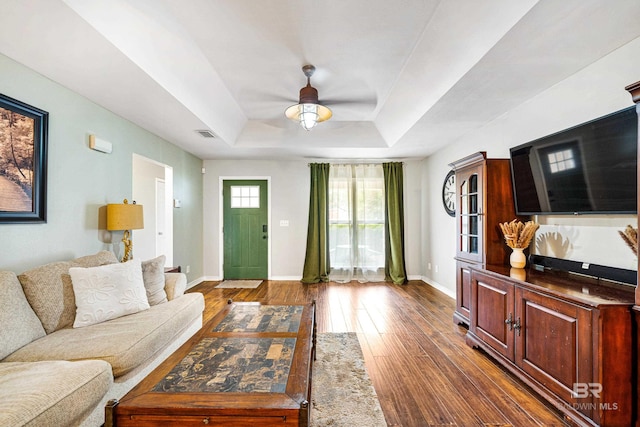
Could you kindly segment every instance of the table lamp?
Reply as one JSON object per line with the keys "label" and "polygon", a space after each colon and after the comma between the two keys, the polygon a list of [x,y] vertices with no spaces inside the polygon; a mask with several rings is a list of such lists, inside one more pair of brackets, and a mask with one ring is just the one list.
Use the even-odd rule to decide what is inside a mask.
{"label": "table lamp", "polygon": [[130,239],[130,230],[137,229],[143,229],[143,209],[142,205],[138,205],[135,201],[130,205],[127,199],[124,199],[123,204],[108,204],[106,213],[107,219],[107,230],[112,231],[124,231],[123,237],[122,241],[124,245],[124,254],[120,262],[125,262],[132,258],[132,243]]}

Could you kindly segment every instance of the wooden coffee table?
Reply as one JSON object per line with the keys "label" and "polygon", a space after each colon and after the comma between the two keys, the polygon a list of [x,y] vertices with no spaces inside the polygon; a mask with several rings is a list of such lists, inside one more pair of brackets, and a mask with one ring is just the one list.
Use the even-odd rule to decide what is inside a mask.
{"label": "wooden coffee table", "polygon": [[282,424],[305,427],[309,425],[312,362],[315,357],[315,305],[264,305],[257,303],[231,303],[196,334],[119,401],[115,400],[108,402],[106,410],[106,427],[177,425],[273,426]]}

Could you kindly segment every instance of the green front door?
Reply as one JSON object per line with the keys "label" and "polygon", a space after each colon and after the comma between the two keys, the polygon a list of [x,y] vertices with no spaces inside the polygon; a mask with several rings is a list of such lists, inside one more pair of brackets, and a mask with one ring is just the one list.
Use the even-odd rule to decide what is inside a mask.
{"label": "green front door", "polygon": [[223,223],[224,244],[223,267],[224,279],[268,279],[268,228],[267,193],[267,180],[223,180]]}

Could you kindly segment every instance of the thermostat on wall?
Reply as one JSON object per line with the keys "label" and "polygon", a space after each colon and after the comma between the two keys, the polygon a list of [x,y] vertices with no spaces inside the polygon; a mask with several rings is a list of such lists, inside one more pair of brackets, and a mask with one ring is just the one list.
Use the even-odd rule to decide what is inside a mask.
{"label": "thermostat on wall", "polygon": [[89,144],[91,149],[109,154],[110,153],[112,152],[112,143],[109,142],[96,137],[95,135],[91,134],[89,138]]}

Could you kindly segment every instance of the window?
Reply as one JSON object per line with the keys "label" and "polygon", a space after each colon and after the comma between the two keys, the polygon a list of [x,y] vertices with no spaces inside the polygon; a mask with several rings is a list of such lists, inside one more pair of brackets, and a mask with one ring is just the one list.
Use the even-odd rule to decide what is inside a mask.
{"label": "window", "polygon": [[231,208],[260,208],[260,186],[235,186],[231,185]]}
{"label": "window", "polygon": [[384,281],[385,250],[384,237],[384,178],[382,165],[377,165],[331,165],[329,180],[329,224],[330,234],[329,239],[331,274],[331,280],[343,282],[354,278],[360,281]]}

